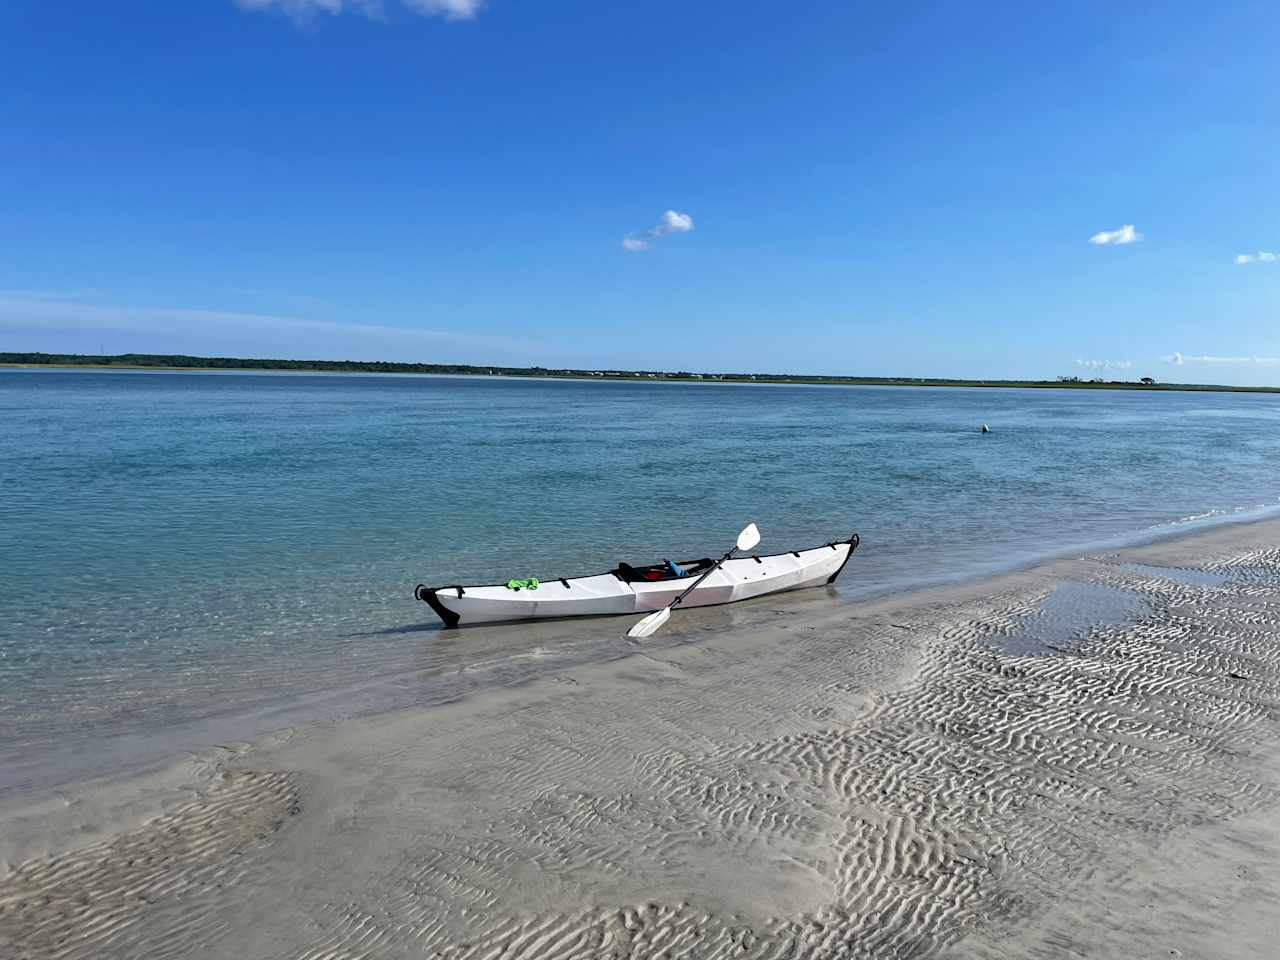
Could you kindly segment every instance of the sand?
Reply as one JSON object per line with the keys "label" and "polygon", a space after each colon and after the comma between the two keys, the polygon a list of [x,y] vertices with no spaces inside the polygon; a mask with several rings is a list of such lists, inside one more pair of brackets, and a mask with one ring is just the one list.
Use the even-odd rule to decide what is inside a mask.
{"label": "sand", "polygon": [[[10,800],[0,810],[0,957],[468,958],[599,957],[1274,957],[1280,948],[1280,521],[1228,526],[1151,546],[1064,560],[989,580],[860,603],[798,595],[679,615],[662,639],[629,646],[615,659],[526,671],[517,683],[459,682],[457,700],[381,716],[286,729],[256,742],[206,748],[167,768]],[[479,631],[455,636],[484,650],[500,635]],[[447,642],[442,634],[406,635],[405,643]],[[484,674],[482,661],[460,662],[459,673]],[[593,625],[616,642],[619,620]]]}

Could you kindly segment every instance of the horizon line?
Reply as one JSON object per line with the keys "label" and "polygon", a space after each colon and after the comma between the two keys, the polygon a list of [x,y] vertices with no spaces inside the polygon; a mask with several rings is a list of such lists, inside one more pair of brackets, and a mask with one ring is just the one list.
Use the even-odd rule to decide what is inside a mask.
{"label": "horizon line", "polygon": [[37,351],[0,351],[0,367],[19,368],[36,367],[180,371],[187,370],[353,372],[403,374],[547,378],[552,379],[667,381],[671,382],[752,383],[913,386],[1035,387],[1092,388],[1280,393],[1280,386],[1246,386],[1158,381],[1151,377],[1129,380],[1060,376],[1055,379],[977,378],[769,373],[667,371],[646,369],[546,367],[539,365],[523,367],[493,364],[435,363],[396,361],[327,360],[134,353],[112,354],[72,354]]}

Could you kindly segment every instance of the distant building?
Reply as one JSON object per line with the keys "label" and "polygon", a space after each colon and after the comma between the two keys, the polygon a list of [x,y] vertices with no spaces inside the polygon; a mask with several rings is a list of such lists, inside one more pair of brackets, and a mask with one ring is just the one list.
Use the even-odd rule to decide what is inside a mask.
{"label": "distant building", "polygon": [[1141,383],[1150,385],[1156,383],[1152,377],[1141,377]]}

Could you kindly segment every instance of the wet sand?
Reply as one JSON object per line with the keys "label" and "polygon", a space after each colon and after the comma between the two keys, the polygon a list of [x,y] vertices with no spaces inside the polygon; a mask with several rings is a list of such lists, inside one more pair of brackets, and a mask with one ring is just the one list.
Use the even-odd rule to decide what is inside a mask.
{"label": "wet sand", "polygon": [[[1280,521],[1227,526],[1149,547],[1062,561],[976,583],[856,603],[779,598],[744,605],[731,631],[722,611],[687,611],[661,641],[626,648],[617,659],[531,671],[509,685],[458,684],[454,701],[363,719],[290,728],[253,743],[224,744],[166,769],[6,801],[0,812],[0,957],[472,958],[597,957],[1272,957],[1280,934]],[[620,620],[599,628],[616,641]]]}

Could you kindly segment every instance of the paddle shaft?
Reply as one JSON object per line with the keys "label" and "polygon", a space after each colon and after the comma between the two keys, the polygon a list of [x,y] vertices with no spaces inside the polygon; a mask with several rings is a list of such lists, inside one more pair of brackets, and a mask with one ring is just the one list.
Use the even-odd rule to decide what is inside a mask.
{"label": "paddle shaft", "polygon": [[672,609],[678,605],[695,589],[708,577],[717,570],[726,561],[731,558],[736,549],[735,547],[727,553],[708,570],[704,573],[669,604],[667,608]]}

